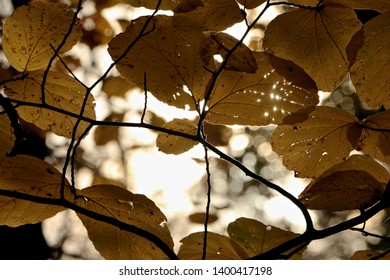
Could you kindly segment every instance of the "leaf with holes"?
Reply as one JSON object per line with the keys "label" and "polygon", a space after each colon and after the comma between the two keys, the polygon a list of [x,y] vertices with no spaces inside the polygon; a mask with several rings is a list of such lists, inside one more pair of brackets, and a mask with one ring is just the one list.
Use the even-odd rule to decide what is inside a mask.
{"label": "leaf with holes", "polygon": [[389,96],[390,88],[390,12],[380,15],[369,21],[364,25],[363,30],[364,44],[357,52],[357,54],[353,64],[350,70],[351,74],[351,79],[353,82],[360,100],[367,103],[371,108],[377,108],[384,104],[385,108],[390,109],[390,100]]}
{"label": "leaf with holes", "polygon": [[207,116],[207,121],[216,124],[235,125],[267,125],[271,123],[280,123],[286,115],[299,110],[303,108],[316,105],[318,101],[317,89],[315,84],[311,78],[298,66],[291,62],[265,53],[253,53],[257,61],[258,69],[255,74],[247,73],[242,73],[234,71],[223,71],[217,81],[208,103],[209,110]]}
{"label": "leaf with holes", "polygon": [[[167,154],[175,154],[175,155],[183,153],[189,150],[198,143],[193,140],[189,139],[175,135],[162,132],[159,132],[156,142],[156,146],[158,147],[159,151],[163,152]],[[191,135],[196,135],[197,131],[197,127],[194,123],[184,119],[173,119],[173,120],[165,124],[163,128]]]}
{"label": "leaf with holes", "polygon": [[[64,4],[35,2],[31,4],[22,6],[16,9],[12,15],[8,17],[4,24],[3,37],[3,50],[10,64],[20,72],[37,70],[46,66],[54,54],[53,49],[57,49],[62,42],[67,33],[74,16],[73,10]],[[60,55],[70,50],[80,39],[82,35],[81,28],[77,22],[73,27],[71,32],[65,43],[60,50]]]}
{"label": "leaf with holes", "polygon": [[[41,129],[50,131],[64,137],[71,138],[73,132],[73,128],[77,121],[77,116],[80,114],[86,93],[86,88],[72,77],[62,73],[56,72],[49,72],[44,88],[45,96],[45,103],[56,108],[73,114],[73,117],[64,113],[48,109],[38,105],[34,106],[23,106],[16,108],[21,118],[36,125]],[[42,103],[42,96],[41,91],[43,75],[43,71],[38,70],[30,73],[26,78],[5,83],[6,93],[9,97],[19,101],[40,104]],[[82,116],[95,120],[94,101],[94,97],[90,93]],[[89,124],[83,120],[79,126],[76,135],[76,139],[82,134]]]}
{"label": "leaf with holes", "polygon": [[173,25],[180,30],[187,31],[199,30],[204,31],[221,31],[226,29],[231,26],[244,20],[244,15],[241,11],[236,1],[232,0],[202,0],[202,2],[195,2],[199,4],[189,10],[184,11],[176,9],[173,18]]}
{"label": "leaf with holes", "polygon": [[[258,68],[256,60],[251,50],[244,44],[239,44],[238,40],[232,36],[226,33],[220,32],[208,32],[206,37],[202,43],[200,49],[200,57],[205,67],[210,68],[211,63],[209,62],[214,61],[214,55],[219,55],[225,60],[228,52],[232,50],[237,44],[239,46],[231,54],[227,63],[224,69],[237,71],[244,72],[254,73]],[[217,67],[214,69],[209,70],[217,71]]]}
{"label": "leaf with holes", "polygon": [[[171,17],[163,16],[155,16],[146,28],[146,30],[142,33],[148,17],[142,17],[132,22],[124,33],[120,34],[111,41],[109,45],[109,53],[114,60],[118,59],[126,51],[127,45],[122,43],[127,41],[131,45],[137,40],[136,44],[129,50],[124,57],[116,66],[120,73],[131,82],[143,89],[145,85],[145,74],[147,90],[151,92],[156,98],[163,102],[173,106],[195,110],[198,102],[204,98],[204,90],[212,74],[206,70],[198,56],[199,48],[205,36],[200,32],[190,32],[180,31],[171,26]],[[147,32],[148,34],[139,39],[139,34]]]}
{"label": "leaf with holes", "polygon": [[[166,223],[167,219],[157,206],[149,199],[143,195],[134,194],[120,187],[112,185],[98,185],[83,189],[78,192],[79,196],[74,202],[79,206],[105,216],[114,218],[120,221],[146,231],[161,239],[168,246],[173,249],[173,241]],[[91,218],[79,213],[77,213],[88,231],[88,235],[96,248],[105,259],[167,259],[167,257],[155,244],[143,237],[98,220]]]}
{"label": "leaf with holes", "polygon": [[14,145],[15,138],[13,129],[10,124],[10,121],[6,114],[0,114],[0,160],[8,154],[6,153],[10,153]]}
{"label": "leaf with holes", "polygon": [[[0,224],[15,227],[27,224],[32,224],[40,222],[55,215],[59,212],[66,210],[65,207],[49,204],[49,200],[45,203],[38,203],[41,199],[53,199],[53,204],[55,199],[59,199],[62,179],[62,174],[49,164],[42,160],[29,156],[23,155],[19,155],[14,157],[2,158],[0,162]],[[38,202],[34,202],[27,200],[11,196],[7,196],[7,192],[11,192],[15,196],[19,193],[25,196],[33,196]],[[65,181],[64,186],[66,191],[65,194],[69,194],[69,183]]]}
{"label": "leaf with holes", "polygon": [[383,111],[374,114],[368,117],[362,121],[363,128],[360,140],[357,146],[357,150],[359,150],[373,157],[374,158],[384,162],[390,165],[390,111]]}
{"label": "leaf with holes", "polygon": [[299,196],[300,201],[309,209],[319,210],[338,211],[361,209],[371,206],[382,198],[384,192],[384,188],[390,178],[390,175],[385,168],[367,156],[353,155],[344,162],[337,165],[329,169],[320,176],[312,181]]}
{"label": "leaf with holes", "polygon": [[284,165],[291,170],[295,170],[296,177],[316,177],[332,166],[345,160],[349,154],[355,147],[361,134],[361,129],[358,125],[358,121],[355,116],[343,110],[331,107],[321,106],[313,108],[305,109],[289,116],[284,119],[283,124],[279,125],[273,132],[271,136],[271,144],[274,151],[282,157]]}
{"label": "leaf with holes", "polygon": [[357,19],[353,10],[347,7],[339,6],[324,5],[321,9],[314,10],[304,9],[297,9],[280,15],[272,21],[267,27],[264,38],[263,46],[266,51],[285,59],[293,61],[304,69],[314,80],[321,91],[332,91],[344,78],[348,71],[349,63],[347,57],[346,48],[352,37],[361,27],[361,22]]}
{"label": "leaf with holes", "polygon": [[[236,243],[226,236],[211,232],[207,232],[207,237],[206,260],[237,260],[244,259],[249,258]],[[180,241],[182,243],[179,250],[178,255],[179,259],[184,260],[201,260],[203,255],[204,233],[202,232],[197,232],[189,235],[184,238]]]}
{"label": "leaf with holes", "polygon": [[[230,238],[238,244],[245,252],[249,257],[253,257],[269,250],[299,235],[290,231],[286,231],[275,227],[265,225],[257,220],[246,218],[240,218],[235,221],[229,224],[227,230]],[[298,252],[300,253],[295,254],[293,258],[301,258],[302,251]]]}

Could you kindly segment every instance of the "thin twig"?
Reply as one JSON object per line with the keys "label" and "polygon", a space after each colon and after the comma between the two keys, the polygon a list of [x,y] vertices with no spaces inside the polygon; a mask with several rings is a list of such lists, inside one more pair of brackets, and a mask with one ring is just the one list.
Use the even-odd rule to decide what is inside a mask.
{"label": "thin twig", "polygon": [[208,155],[208,151],[207,147],[203,146],[204,148],[205,155],[204,155],[206,167],[207,185],[207,196],[206,211],[206,215],[204,225],[204,237],[202,255],[202,260],[206,260],[207,248],[208,226],[208,224],[210,215],[211,197],[211,192],[212,188],[211,179],[210,164]]}
{"label": "thin twig", "polygon": [[147,74],[148,73],[144,72],[144,106],[141,118],[141,123],[144,123],[144,119],[146,114],[147,108],[148,97],[147,88]]}

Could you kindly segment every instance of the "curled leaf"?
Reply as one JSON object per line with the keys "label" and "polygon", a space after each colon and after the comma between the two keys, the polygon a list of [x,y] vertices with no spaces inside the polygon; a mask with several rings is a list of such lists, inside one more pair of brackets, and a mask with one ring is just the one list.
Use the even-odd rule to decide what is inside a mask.
{"label": "curled leaf", "polygon": [[[73,10],[69,7],[63,4],[55,3],[49,3],[35,2],[28,5],[24,5],[16,9],[12,15],[8,17],[4,24],[3,37],[3,50],[10,64],[20,72],[37,70],[46,66],[54,54],[54,49],[58,48],[67,33],[74,16]],[[73,27],[71,32],[61,49],[59,54],[69,51],[81,38],[82,34],[80,25],[77,22]]]}

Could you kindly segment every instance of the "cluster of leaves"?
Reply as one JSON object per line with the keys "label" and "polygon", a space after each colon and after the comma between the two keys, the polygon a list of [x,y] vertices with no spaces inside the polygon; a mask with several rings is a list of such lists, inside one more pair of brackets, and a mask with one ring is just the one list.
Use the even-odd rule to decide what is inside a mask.
{"label": "cluster of leaves", "polygon": [[[343,231],[364,222],[389,205],[388,183],[390,175],[384,166],[390,164],[390,136],[389,51],[390,1],[323,0],[274,2],[262,0],[123,0],[128,5],[151,9],[151,14],[132,20],[124,31],[111,39],[103,36],[106,23],[96,16],[88,18],[95,21],[95,35],[83,29],[78,16],[82,6],[80,0],[75,10],[65,4],[36,2],[18,8],[4,21],[2,43],[4,55],[17,74],[0,80],[4,93],[0,98],[3,109],[0,126],[1,141],[0,150],[0,224],[13,227],[42,221],[66,209],[74,209],[87,229],[90,238],[101,255],[108,259],[202,259],[300,258],[308,242]],[[137,127],[158,131],[156,145],[161,152],[178,155],[199,144],[204,146],[207,173],[209,173],[209,150],[238,167],[247,175],[286,197],[300,209],[306,221],[306,232],[299,234],[266,225],[256,220],[241,218],[227,225],[228,237],[207,231],[207,214],[204,231],[185,236],[177,256],[173,251],[174,244],[163,213],[149,198],[114,185],[95,185],[79,190],[74,181],[74,162],[77,148],[93,127],[104,128]],[[209,125],[276,126],[270,140],[274,151],[282,157],[284,165],[299,177],[313,179],[298,198],[253,172],[209,142],[205,127]],[[121,114],[101,121],[96,119],[92,92],[98,84],[123,78],[145,91],[145,107],[139,123],[124,122]],[[40,159],[25,155],[12,155],[14,144],[24,139],[28,122],[39,128],[70,139],[66,160],[62,172]],[[83,39],[91,44],[108,43],[108,51],[113,61],[105,73],[90,86],[85,85],[73,73],[64,58],[66,52]],[[360,100],[372,108],[374,113],[361,120],[342,109],[320,105],[319,91],[332,92],[349,73]],[[148,93],[165,104],[198,114],[193,120],[175,118],[160,126],[144,122]],[[321,230],[315,229],[308,209],[331,211],[361,210],[362,214],[333,227]],[[261,50],[252,50],[243,43],[265,12],[272,6],[283,6],[289,8],[267,24]],[[376,10],[379,15],[364,24],[357,18],[354,9]],[[247,25],[244,34],[239,40],[223,31],[242,21]],[[256,18],[250,21],[245,12],[256,7],[259,11]],[[52,66],[56,60],[65,67],[65,71]],[[122,77],[108,76],[115,67]],[[64,176],[70,163],[71,182]],[[157,14],[159,10],[170,10],[172,15]]]}

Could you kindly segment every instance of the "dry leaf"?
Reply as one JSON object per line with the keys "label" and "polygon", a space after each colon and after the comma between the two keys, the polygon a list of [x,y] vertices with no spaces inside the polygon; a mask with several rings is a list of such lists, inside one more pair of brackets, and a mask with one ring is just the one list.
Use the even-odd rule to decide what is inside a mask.
{"label": "dry leaf", "polygon": [[[0,161],[0,189],[5,190],[12,191],[33,196],[40,198],[56,199],[60,198],[60,194],[62,174],[49,164],[42,160],[26,155],[19,155],[14,157],[2,158]],[[37,203],[26,200],[4,196],[0,196],[0,224],[15,227],[27,224],[37,223],[53,216],[59,212],[66,210],[65,207],[47,204]],[[64,188],[69,191],[69,183],[65,180]]]}
{"label": "dry leaf", "polygon": [[388,164],[390,164],[390,149],[389,151],[390,143],[390,111],[383,111],[374,114],[368,117],[362,121],[364,128],[363,128],[360,140],[357,146],[357,149],[375,158]]}
{"label": "dry leaf", "polygon": [[[196,109],[196,104],[203,98],[205,88],[211,76],[211,75],[204,67],[198,56],[199,48],[205,36],[200,32],[190,32],[180,31],[171,26],[171,17],[165,16],[155,16],[144,32],[149,32],[146,36],[142,37],[131,49],[127,54],[116,66],[120,73],[132,83],[143,89],[145,82],[145,73],[147,88],[156,98],[165,103],[181,108]],[[124,33],[120,34],[111,41],[109,45],[109,53],[115,61],[123,53],[128,45],[122,42],[132,43],[140,33],[145,24],[147,17],[141,17],[130,24]]]}
{"label": "dry leaf", "polygon": [[[207,237],[206,260],[238,260],[249,257],[242,252],[237,252],[236,248],[240,249],[229,237],[212,232],[208,232]],[[203,252],[204,232],[197,232],[191,234],[180,240],[181,244],[178,254],[179,259],[184,260],[201,260]]]}
{"label": "dry leaf", "polygon": [[[289,231],[286,231],[278,228],[265,225],[257,220],[245,218],[240,218],[235,221],[229,224],[227,230],[230,237],[233,240],[242,248],[249,257],[253,257],[269,250],[299,235]],[[296,254],[294,258],[300,258],[302,252],[298,253],[300,254]]]}
{"label": "dry leaf", "polygon": [[[188,139],[182,137],[161,132],[159,132],[156,142],[156,146],[158,147],[159,151],[163,152],[167,154],[175,154],[175,155],[183,153],[189,150],[193,147],[198,143],[192,140]],[[191,135],[196,135],[197,131],[197,126],[193,123],[187,120],[183,119],[173,119],[173,120],[165,124],[163,128]]]}
{"label": "dry leaf", "polygon": [[271,123],[280,123],[285,116],[306,107],[312,106],[318,103],[317,89],[312,79],[299,67],[293,63],[265,53],[253,53],[257,61],[258,69],[255,74],[247,73],[242,73],[234,71],[223,71],[218,80],[209,100],[209,111],[207,115],[207,120],[209,123],[231,125],[235,124],[242,125],[267,125]]}
{"label": "dry leaf", "polygon": [[349,154],[355,147],[359,139],[361,133],[361,129],[357,123],[357,118],[346,111],[332,107],[318,106],[318,107],[306,109],[285,118],[282,124],[277,127],[273,132],[271,136],[271,143],[273,150],[283,158],[283,162],[286,167],[291,170],[295,170],[297,177],[316,177],[332,166],[341,162],[347,158]]}
{"label": "dry leaf", "polygon": [[366,23],[363,28],[364,44],[357,52],[355,61],[350,70],[353,83],[360,100],[366,103],[373,108],[377,108],[383,104],[385,108],[390,109],[390,23],[390,12],[378,16]]}
{"label": "dry leaf", "polygon": [[349,8],[340,6],[335,7],[326,5],[318,11],[305,9],[298,9],[280,15],[272,21],[267,27],[263,43],[263,46],[266,51],[285,59],[293,61],[304,69],[313,79],[316,83],[319,90],[324,91],[332,91],[344,78],[348,71],[349,64],[346,52],[346,48],[352,37],[361,27],[361,22],[357,19],[353,10]]}
{"label": "dry leaf", "polygon": [[[77,205],[103,215],[114,218],[120,221],[147,231],[158,237],[166,243],[169,247],[173,248],[173,242],[168,228],[166,225],[166,218],[157,206],[153,202],[143,195],[134,194],[120,187],[112,185],[98,185],[86,188],[79,191],[79,197],[74,201]],[[167,259],[166,255],[150,241],[138,235],[122,230],[117,227],[88,217],[78,213],[77,214],[88,231],[88,235],[96,248],[105,259]]]}
{"label": "dry leaf", "polygon": [[[62,73],[54,72],[49,72],[45,85],[45,101],[48,105],[79,115],[83,104],[86,92],[86,88],[71,76]],[[33,123],[43,130],[48,130],[61,136],[71,138],[74,126],[77,120],[76,118],[51,110],[37,106],[22,106],[17,108],[20,117],[29,122]],[[17,80],[9,82],[5,84],[6,90],[6,94],[16,100],[36,103],[41,105],[41,88],[43,76],[43,71],[38,71],[30,72],[27,77],[22,80]],[[90,93],[83,116],[91,119],[95,119],[94,102],[94,97]],[[76,139],[82,134],[89,124],[82,120],[77,131]]]}
{"label": "dry leaf", "polygon": [[361,209],[371,206],[382,198],[384,192],[384,188],[390,179],[390,175],[385,168],[367,156],[353,155],[344,162],[337,165],[324,172],[321,176],[313,180],[300,195],[299,198],[304,205],[309,209],[333,211],[339,211]]}
{"label": "dry leaf", "polygon": [[[59,46],[68,30],[74,16],[73,10],[64,4],[35,2],[31,4],[22,6],[15,10],[13,14],[7,18],[4,24],[3,37],[3,50],[10,64],[20,72],[37,70],[46,66],[51,58],[54,54],[53,48],[55,49]],[[80,26],[76,22],[72,31],[60,51],[60,54],[70,50],[81,38],[82,35]]]}
{"label": "dry leaf", "polygon": [[172,21],[174,26],[178,29],[185,31],[201,30],[204,31],[221,31],[226,29],[231,26],[244,20],[244,15],[241,11],[236,1],[232,0],[202,0],[202,5],[196,5],[193,10],[185,12],[181,10],[180,13],[176,10]]}

